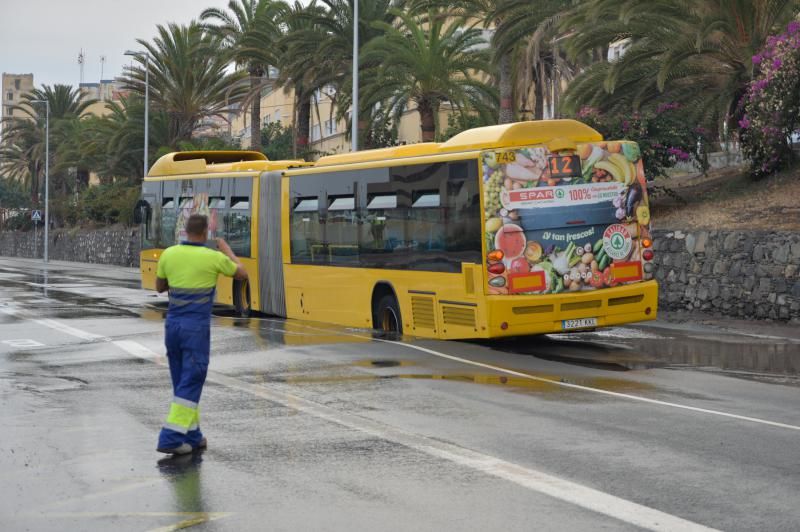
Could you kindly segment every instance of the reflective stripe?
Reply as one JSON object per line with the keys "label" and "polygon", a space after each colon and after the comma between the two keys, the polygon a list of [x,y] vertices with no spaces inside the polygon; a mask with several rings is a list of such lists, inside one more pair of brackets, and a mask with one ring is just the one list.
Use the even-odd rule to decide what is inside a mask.
{"label": "reflective stripe", "polygon": [[184,435],[188,430],[188,428],[198,419],[198,413],[196,408],[186,406],[183,404],[173,401],[170,405],[170,410],[166,420],[166,424],[171,426],[174,425],[182,428]]}
{"label": "reflective stripe", "polygon": [[216,286],[200,288],[186,288],[170,287],[169,293],[180,296],[181,295],[187,295],[210,294],[214,290]]}
{"label": "reflective stripe", "polygon": [[194,304],[206,304],[210,302],[210,297],[205,297],[200,299],[192,300],[185,300],[177,299],[170,297],[169,301],[171,306],[184,306]]}
{"label": "reflective stripe", "polygon": [[164,423],[163,428],[169,429],[182,434],[186,434],[190,430],[182,426],[181,428],[181,426],[169,423]]}
{"label": "reflective stripe", "polygon": [[180,397],[174,396],[172,402],[185,406],[189,408],[197,410],[198,406],[198,403]]}
{"label": "reflective stripe", "polygon": [[199,424],[195,423],[193,425],[188,428],[188,430],[189,432],[198,430],[199,426]]}

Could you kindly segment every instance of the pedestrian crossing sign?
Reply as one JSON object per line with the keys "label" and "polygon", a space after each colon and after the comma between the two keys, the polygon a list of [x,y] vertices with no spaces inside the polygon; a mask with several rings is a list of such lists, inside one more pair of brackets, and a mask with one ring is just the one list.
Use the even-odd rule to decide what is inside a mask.
{"label": "pedestrian crossing sign", "polygon": [[41,221],[42,218],[40,210],[33,210],[31,213],[31,220],[34,221]]}

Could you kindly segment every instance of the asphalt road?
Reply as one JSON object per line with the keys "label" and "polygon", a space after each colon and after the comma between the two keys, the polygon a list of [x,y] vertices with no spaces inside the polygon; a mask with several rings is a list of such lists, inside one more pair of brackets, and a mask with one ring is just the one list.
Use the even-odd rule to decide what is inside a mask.
{"label": "asphalt road", "polygon": [[345,530],[800,530],[800,338],[795,328],[750,324],[658,323],[570,336],[549,336],[497,342],[446,342],[374,337],[370,332],[269,318],[233,319],[222,308],[213,322],[212,363],[202,402],[202,426],[210,442],[207,452],[170,459],[155,452],[156,437],[172,394],[163,354],[163,297],[140,290],[136,270],[109,267],[0,258],[0,529],[5,530]]}

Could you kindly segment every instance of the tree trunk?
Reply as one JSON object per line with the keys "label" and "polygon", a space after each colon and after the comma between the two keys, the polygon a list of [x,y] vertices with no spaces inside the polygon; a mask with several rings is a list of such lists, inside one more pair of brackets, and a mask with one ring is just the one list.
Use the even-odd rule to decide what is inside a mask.
{"label": "tree trunk", "polygon": [[499,119],[498,123],[503,124],[510,123],[514,121],[513,98],[513,90],[511,76],[511,60],[510,53],[506,53],[500,58],[499,69],[499,73],[500,77],[499,81],[500,103]]}
{"label": "tree trunk", "polygon": [[561,90],[558,64],[559,52],[558,45],[554,42],[553,47],[552,82],[553,86],[552,102],[553,112],[551,118],[560,118],[560,114],[558,109],[560,98],[560,88]]}
{"label": "tree trunk", "polygon": [[421,130],[422,142],[430,142],[434,141],[436,132],[435,121],[435,110],[431,101],[426,99],[418,101],[418,111],[420,115],[421,123]]}
{"label": "tree trunk", "polygon": [[545,94],[544,83],[542,77],[537,71],[534,72],[535,94],[534,117],[535,120],[544,120],[544,92]]}
{"label": "tree trunk", "polygon": [[261,102],[260,94],[255,94],[260,83],[261,72],[256,70],[250,70],[250,82],[251,90],[254,94],[251,109],[250,140],[250,149],[254,151],[261,151]]}
{"label": "tree trunk", "polygon": [[[311,118],[312,106],[310,97],[298,97],[298,111],[296,133],[295,143],[298,155],[302,157],[305,157],[309,147],[310,126]],[[298,95],[303,93],[298,91]]]}

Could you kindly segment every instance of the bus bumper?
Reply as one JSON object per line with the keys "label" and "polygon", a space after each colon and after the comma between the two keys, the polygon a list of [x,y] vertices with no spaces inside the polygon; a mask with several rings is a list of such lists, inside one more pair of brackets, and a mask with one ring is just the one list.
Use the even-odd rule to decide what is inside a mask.
{"label": "bus bumper", "polygon": [[596,325],[587,328],[590,329],[657,319],[658,287],[656,281],[646,281],[628,285],[584,292],[523,296],[489,296],[487,310],[489,321],[488,337],[517,336],[548,333],[577,332],[587,329],[573,329],[565,330],[563,321],[587,318],[596,318]]}

